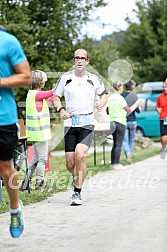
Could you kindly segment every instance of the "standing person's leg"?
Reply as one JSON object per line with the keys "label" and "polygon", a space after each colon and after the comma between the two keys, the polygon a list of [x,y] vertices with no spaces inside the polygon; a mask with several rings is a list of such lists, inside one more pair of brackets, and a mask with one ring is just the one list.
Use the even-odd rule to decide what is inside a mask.
{"label": "standing person's leg", "polygon": [[12,157],[13,158],[14,151],[16,147],[18,139],[18,128],[15,123],[14,125],[5,126],[1,126],[0,129],[0,151],[1,149],[0,156],[0,176],[2,176],[3,180],[4,183],[9,196],[10,204],[10,210],[11,218],[10,231],[11,235],[13,238],[17,238],[22,234],[24,227],[24,225],[22,217],[22,204],[19,200],[18,193],[18,174],[16,170],[15,171]]}
{"label": "standing person's leg", "polygon": [[44,178],[45,164],[47,163],[48,149],[48,141],[42,141],[40,142],[36,142],[35,145],[36,153],[34,154],[38,155],[38,160],[36,168],[36,184],[35,189],[45,188],[44,187]]}
{"label": "standing person's leg", "polygon": [[131,158],[133,157],[134,148],[135,138],[136,129],[137,125],[136,121],[132,121],[131,123],[130,121],[129,130],[129,144],[130,148]]}
{"label": "standing person's leg", "polygon": [[113,143],[111,151],[111,165],[114,165],[115,159],[115,157],[116,153],[115,155],[116,149],[116,128],[115,126],[115,130],[112,135],[113,137]]}
{"label": "standing person's leg", "polygon": [[32,148],[33,156],[33,157],[30,162],[29,164],[28,171],[28,178],[31,180],[37,165],[38,159],[39,159],[37,149],[35,143],[35,141],[32,146],[29,148]]}
{"label": "standing person's leg", "polygon": [[127,156],[127,154],[130,153],[129,138],[129,127],[128,123],[130,122],[127,122],[126,129],[125,128],[125,133],[123,141],[123,148],[126,158]]}
{"label": "standing person's leg", "polygon": [[113,147],[111,153],[111,165],[118,165],[120,161],[121,152],[122,148],[123,141],[125,133],[125,128],[126,126],[117,122],[115,122],[116,126],[116,128],[113,134],[113,138],[114,142]]}
{"label": "standing person's leg", "polygon": [[123,146],[126,157],[127,163],[131,164],[132,162],[132,158],[134,150],[134,144],[136,128],[136,121],[131,121],[127,122],[127,131],[126,129],[123,143]]}

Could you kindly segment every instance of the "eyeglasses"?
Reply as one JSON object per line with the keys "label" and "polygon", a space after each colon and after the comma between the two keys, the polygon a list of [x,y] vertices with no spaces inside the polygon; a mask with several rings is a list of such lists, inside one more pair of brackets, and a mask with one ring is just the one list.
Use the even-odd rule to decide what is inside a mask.
{"label": "eyeglasses", "polygon": [[81,60],[82,61],[86,61],[88,59],[84,57],[75,56],[77,57],[74,57],[74,60],[77,61]]}

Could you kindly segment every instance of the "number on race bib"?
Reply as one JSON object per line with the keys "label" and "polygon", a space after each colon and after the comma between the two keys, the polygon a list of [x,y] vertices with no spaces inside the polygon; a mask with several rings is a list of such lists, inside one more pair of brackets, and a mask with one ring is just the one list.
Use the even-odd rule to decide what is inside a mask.
{"label": "number on race bib", "polygon": [[79,125],[77,126],[82,126],[91,124],[91,119],[89,115],[80,115],[76,116],[72,116],[72,125],[74,126]]}

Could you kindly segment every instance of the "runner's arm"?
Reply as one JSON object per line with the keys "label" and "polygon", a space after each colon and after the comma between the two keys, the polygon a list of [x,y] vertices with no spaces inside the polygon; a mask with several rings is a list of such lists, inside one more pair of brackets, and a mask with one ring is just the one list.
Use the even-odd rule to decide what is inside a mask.
{"label": "runner's arm", "polygon": [[14,65],[15,74],[9,77],[4,78],[0,78],[0,87],[3,88],[11,88],[24,86],[32,84],[31,83],[31,73],[29,64],[27,60],[26,60],[21,63],[15,66]]}

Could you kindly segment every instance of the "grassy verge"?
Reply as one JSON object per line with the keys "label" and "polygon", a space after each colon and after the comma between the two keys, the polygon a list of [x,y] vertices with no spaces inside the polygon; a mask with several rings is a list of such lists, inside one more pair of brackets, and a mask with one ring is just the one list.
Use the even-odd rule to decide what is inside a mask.
{"label": "grassy verge", "polygon": [[[35,182],[35,175],[32,184],[32,189],[30,194],[26,191],[20,193],[20,198],[23,202],[24,206],[25,205],[41,201],[56,193],[60,191],[64,191],[71,187],[72,177],[66,169],[64,156],[60,157],[56,157],[50,156],[50,171],[45,174],[45,181],[49,190],[43,192],[39,191],[33,190]],[[101,165],[102,161],[102,153],[97,153],[97,164],[98,165],[94,166],[94,155],[92,154],[88,155],[86,159],[87,165],[87,178],[96,174],[96,173],[105,171],[109,170],[110,165],[109,164],[110,156],[110,152],[106,152],[106,165]],[[146,149],[142,149],[138,145],[134,155],[133,161],[134,163],[159,154],[159,148],[155,147],[151,147]],[[8,211],[9,206],[9,202],[5,188],[3,186],[2,191],[2,196],[3,200],[0,204],[0,214],[4,212]],[[20,183],[24,177],[25,172],[23,168],[19,173]],[[125,157],[122,151],[121,158],[121,164],[127,165]]]}

